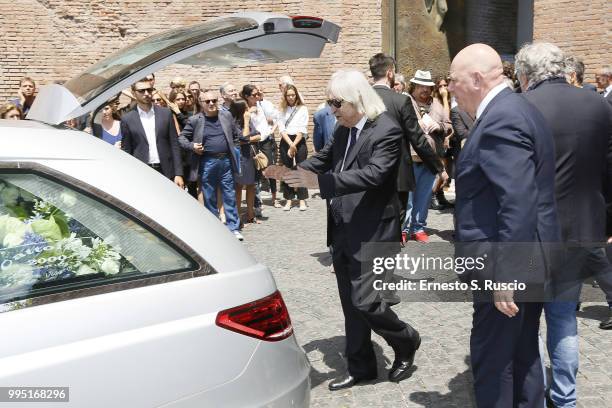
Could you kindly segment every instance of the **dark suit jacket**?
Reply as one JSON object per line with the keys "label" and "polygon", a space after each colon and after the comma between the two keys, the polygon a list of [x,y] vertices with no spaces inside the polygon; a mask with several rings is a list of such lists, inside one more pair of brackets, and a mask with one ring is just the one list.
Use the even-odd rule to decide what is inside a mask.
{"label": "dark suit jacket", "polygon": [[[351,255],[360,257],[361,242],[399,242],[401,234],[399,220],[399,201],[397,196],[395,175],[397,168],[402,130],[385,112],[373,121],[367,121],[358,139],[346,159],[344,170],[340,171],[349,136],[350,129],[342,126],[337,127],[331,142],[309,159],[299,164],[300,167],[318,174],[321,197],[326,199],[341,200],[342,206],[342,218],[349,242],[343,243]],[[333,220],[328,210],[328,228],[327,245],[337,244],[332,237]]]}
{"label": "dark suit jacket", "polygon": [[[179,135],[179,143],[182,148],[193,153],[193,143],[204,143],[206,136],[203,131],[206,117],[203,113],[199,113],[189,118],[184,128]],[[231,155],[230,156],[233,172],[237,175],[239,172],[238,159],[234,148],[242,137],[242,133],[231,115],[228,111],[218,111],[219,119],[225,135]],[[202,156],[194,153],[190,159],[190,168],[189,181],[197,181],[199,176],[199,168]]]}
{"label": "dark suit jacket", "polygon": [[525,93],[525,98],[538,108],[551,128],[555,146],[556,164],[556,176],[555,185],[558,215],[564,241],[577,242],[601,242],[605,239],[606,209],[604,195],[606,190],[612,191],[612,179],[608,179],[607,175],[612,173],[612,110],[600,96],[568,84],[563,77],[541,81]]}
{"label": "dark suit jacket", "polygon": [[313,118],[314,127],[313,134],[313,147],[316,152],[320,151],[328,142],[333,134],[335,128],[336,122],[335,118],[327,104],[323,109],[321,109],[314,113]]}
{"label": "dark suit jacket", "polygon": [[450,117],[454,131],[454,137],[458,146],[457,150],[460,150],[461,143],[466,140],[473,125],[474,121],[466,112],[462,110],[458,106],[451,109]]}
{"label": "dark suit jacket", "polygon": [[[183,175],[183,171],[176,130],[171,111],[166,108],[154,106],[155,118],[156,142],[162,173],[170,179]],[[143,126],[137,109],[133,109],[122,116],[121,120],[122,144],[122,149],[145,163],[149,163],[149,146]]]}
{"label": "dark suit jacket", "polygon": [[412,166],[412,159],[410,151],[411,144],[419,156],[430,171],[435,174],[442,171],[443,167],[436,153],[431,147],[427,141],[424,134],[419,126],[417,117],[411,102],[407,96],[396,92],[387,87],[380,85],[374,85],[374,89],[384,102],[388,115],[401,127],[403,134],[401,141],[400,152],[400,160],[397,177],[397,189],[401,192],[407,192],[415,189],[415,181]]}
{"label": "dark suit jacket", "polygon": [[[535,107],[524,99],[522,95],[514,93],[509,89],[505,89],[495,96],[475,123],[458,159],[456,173],[456,237],[459,242],[480,241],[514,243],[559,242],[560,234],[555,207],[554,186],[555,169],[553,139],[546,121]],[[515,245],[497,246],[493,264],[495,269],[493,277],[501,281],[510,281],[514,278],[524,278],[516,275],[526,272],[517,263]]]}

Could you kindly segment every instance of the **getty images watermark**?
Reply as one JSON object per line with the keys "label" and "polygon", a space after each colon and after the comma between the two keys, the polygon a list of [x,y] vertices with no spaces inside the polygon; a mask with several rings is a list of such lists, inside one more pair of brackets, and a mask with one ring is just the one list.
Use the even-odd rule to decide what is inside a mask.
{"label": "getty images watermark", "polygon": [[415,257],[406,253],[387,257],[377,257],[373,258],[372,272],[382,277],[373,281],[373,289],[379,291],[466,291],[470,290],[475,291],[481,290],[490,291],[524,291],[527,287],[526,283],[515,280],[508,282],[498,282],[491,279],[471,279],[467,282],[458,280],[450,281],[436,281],[429,278],[414,279],[402,278],[389,282],[383,275],[392,270],[398,275],[407,273],[413,276],[420,272],[436,272],[441,271],[452,272],[460,276],[467,272],[471,274],[483,272],[486,268],[487,254],[478,257],[428,256],[421,254]]}

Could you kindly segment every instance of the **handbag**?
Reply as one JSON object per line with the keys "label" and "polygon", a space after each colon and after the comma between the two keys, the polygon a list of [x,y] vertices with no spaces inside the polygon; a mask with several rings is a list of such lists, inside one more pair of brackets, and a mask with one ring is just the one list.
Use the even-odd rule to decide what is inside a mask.
{"label": "handbag", "polygon": [[254,165],[256,169],[260,171],[265,169],[268,165],[269,164],[267,156],[262,152],[256,152],[253,146],[251,144],[251,149],[253,153]]}

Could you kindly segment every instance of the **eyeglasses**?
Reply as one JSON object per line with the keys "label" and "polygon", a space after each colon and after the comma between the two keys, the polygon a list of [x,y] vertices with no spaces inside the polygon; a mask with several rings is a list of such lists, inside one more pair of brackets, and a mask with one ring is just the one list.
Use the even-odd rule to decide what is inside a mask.
{"label": "eyeglasses", "polygon": [[344,100],[338,99],[329,99],[326,101],[329,106],[332,106],[336,108],[337,109],[341,108],[342,104],[343,104]]}
{"label": "eyeglasses", "polygon": [[216,104],[218,101],[218,99],[210,99],[208,100],[200,100],[201,103],[208,104],[213,103],[211,104]]}
{"label": "eyeglasses", "polygon": [[154,88],[147,88],[143,89],[136,89],[135,91],[139,93],[144,94],[146,92],[147,92],[152,94],[154,90]]}
{"label": "eyeglasses", "polygon": [[160,102],[163,100],[160,98],[153,98],[153,102]]}

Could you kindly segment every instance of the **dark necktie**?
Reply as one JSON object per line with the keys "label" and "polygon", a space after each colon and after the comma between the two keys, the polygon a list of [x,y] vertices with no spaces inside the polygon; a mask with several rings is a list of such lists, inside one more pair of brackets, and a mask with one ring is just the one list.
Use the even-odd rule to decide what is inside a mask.
{"label": "dark necktie", "polygon": [[342,168],[341,172],[344,168],[345,163],[352,149],[356,142],[356,138],[358,130],[359,129],[355,127],[351,127],[350,134],[348,144],[348,148],[344,157]]}
{"label": "dark necktie", "polygon": [[[342,197],[337,197],[331,200],[330,205],[331,215],[336,225],[340,225],[342,221]],[[350,131],[350,135],[348,143],[348,147],[345,154],[342,165],[341,172],[344,168],[345,163],[352,149],[356,142],[356,139],[358,128],[352,127]]]}

